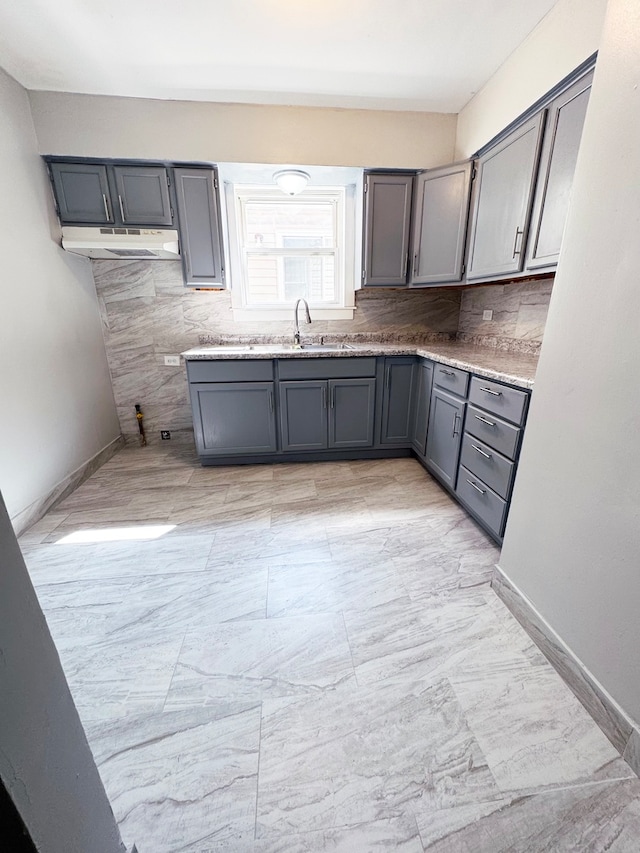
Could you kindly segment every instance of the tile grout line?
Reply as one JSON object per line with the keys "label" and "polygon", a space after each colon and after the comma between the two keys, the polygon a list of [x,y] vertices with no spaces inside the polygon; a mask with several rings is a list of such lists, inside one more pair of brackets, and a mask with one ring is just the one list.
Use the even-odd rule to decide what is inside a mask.
{"label": "tile grout line", "polygon": [[256,775],[256,800],[254,826],[254,842],[257,841],[258,802],[259,796],[259,789],[260,767],[262,751],[262,728],[264,709],[264,702],[261,698],[260,705],[260,721],[258,739],[258,763]]}

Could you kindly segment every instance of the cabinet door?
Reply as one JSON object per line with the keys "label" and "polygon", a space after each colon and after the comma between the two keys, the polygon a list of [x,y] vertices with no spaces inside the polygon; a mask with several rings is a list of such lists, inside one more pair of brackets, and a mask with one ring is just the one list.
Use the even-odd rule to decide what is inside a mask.
{"label": "cabinet door", "polygon": [[94,224],[113,224],[114,220],[110,197],[106,165],[96,164],[52,162],[50,168],[61,223]]}
{"label": "cabinet door", "polygon": [[328,384],[329,394],[329,448],[369,447],[373,444],[375,397],[375,379],[350,379],[330,380]]}
{"label": "cabinet door", "polygon": [[470,235],[467,270],[467,280],[518,273],[523,267],[526,241],[539,154],[542,123],[545,116],[543,111],[517,129],[478,160]]}
{"label": "cabinet door", "polygon": [[363,286],[380,285],[394,286],[406,285],[407,279],[413,175],[391,174],[366,174],[365,179],[363,282]]}
{"label": "cabinet door", "polygon": [[452,489],[455,488],[456,476],[458,468],[464,413],[466,403],[437,388],[433,389],[431,401],[426,450],[426,463],[430,470],[444,483]]}
{"label": "cabinet door", "polygon": [[412,285],[421,285],[460,281],[463,273],[464,251],[469,205],[472,163],[466,162],[421,173],[416,179],[414,211]]}
{"label": "cabinet door", "polygon": [[328,445],[328,384],[326,380],[306,380],[279,382],[279,397],[282,449],[285,451],[325,450]]}
{"label": "cabinet door", "polygon": [[382,403],[382,428],[380,440],[382,444],[398,444],[408,446],[411,442],[411,417],[415,360],[411,357],[385,358],[384,373],[384,385]]}
{"label": "cabinet door", "polygon": [[208,456],[233,454],[237,455],[271,453],[277,450],[274,405],[274,384],[270,382],[254,383],[193,383],[190,387],[196,442],[200,455]]}
{"label": "cabinet door", "polygon": [[421,359],[415,366],[415,401],[412,434],[412,446],[421,457],[425,457],[433,375],[433,363]]}
{"label": "cabinet door", "polygon": [[217,174],[215,170],[178,168],[173,170],[176,189],[181,251],[183,263],[185,285],[197,285],[224,284],[224,270],[220,222],[219,202],[217,194]]}
{"label": "cabinet door", "polygon": [[174,223],[169,194],[167,170],[163,167],[141,166],[114,166],[113,171],[116,189],[118,208],[123,225],[170,226]]}
{"label": "cabinet door", "polygon": [[549,107],[533,213],[527,260],[527,269],[535,269],[557,265],[568,208],[572,184],[593,76],[592,71],[555,99]]}

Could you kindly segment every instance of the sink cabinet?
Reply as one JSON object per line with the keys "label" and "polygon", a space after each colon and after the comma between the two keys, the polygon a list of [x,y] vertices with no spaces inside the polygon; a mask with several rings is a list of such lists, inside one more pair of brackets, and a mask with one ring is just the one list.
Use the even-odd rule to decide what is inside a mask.
{"label": "sink cabinet", "polygon": [[190,388],[197,448],[201,456],[261,454],[273,453],[277,450],[274,408],[274,387],[272,382],[248,383],[193,383]]}

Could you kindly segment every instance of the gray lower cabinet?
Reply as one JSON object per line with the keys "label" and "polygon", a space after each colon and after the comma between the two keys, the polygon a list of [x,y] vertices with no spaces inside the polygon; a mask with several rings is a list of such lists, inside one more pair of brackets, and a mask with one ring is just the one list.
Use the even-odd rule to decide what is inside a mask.
{"label": "gray lower cabinet", "polygon": [[472,165],[471,161],[464,162],[420,173],[416,179],[414,197],[411,286],[437,284],[461,281],[463,274],[464,254],[469,205]]}
{"label": "gray lower cabinet", "polygon": [[49,168],[60,220],[63,224],[68,223],[107,225],[115,222],[106,164],[51,162]]}
{"label": "gray lower cabinet", "polygon": [[121,166],[115,165],[113,170],[119,214],[123,225],[150,225],[170,227],[173,223],[173,213],[170,200],[168,172],[164,166]]}
{"label": "gray lower cabinet", "polygon": [[593,77],[592,70],[553,100],[549,107],[533,211],[526,265],[527,269],[541,269],[555,266],[558,260],[568,209],[571,190]]}
{"label": "gray lower cabinet", "polygon": [[190,384],[191,400],[197,449],[201,456],[262,454],[275,453],[277,449],[273,382],[208,382]]}
{"label": "gray lower cabinet", "polygon": [[384,362],[384,385],[382,397],[382,420],[380,440],[381,444],[411,445],[412,437],[412,418],[415,357],[403,357],[386,358]]}
{"label": "gray lower cabinet", "polygon": [[352,379],[279,381],[279,400],[282,450],[290,452],[345,448],[372,447],[374,437],[375,379],[370,378]]}
{"label": "gray lower cabinet", "polygon": [[363,286],[395,286],[407,284],[412,196],[414,174],[390,173],[366,173],[364,180],[364,235],[362,281]]}
{"label": "gray lower cabinet", "polygon": [[420,358],[415,367],[415,400],[411,440],[413,449],[421,458],[425,458],[428,429],[429,416],[433,377],[433,363]]}
{"label": "gray lower cabinet", "polygon": [[466,402],[437,387],[432,391],[426,449],[426,466],[451,489],[455,489],[459,458],[462,433]]}
{"label": "gray lower cabinet", "polygon": [[176,191],[181,252],[185,286],[206,286],[215,285],[224,286],[225,277],[217,178],[217,170],[211,169],[174,168],[173,172]]}
{"label": "gray lower cabinet", "polygon": [[466,276],[468,280],[496,277],[517,273],[522,270],[540,149],[541,135],[545,114],[544,110],[519,127],[478,159],[471,218]]}

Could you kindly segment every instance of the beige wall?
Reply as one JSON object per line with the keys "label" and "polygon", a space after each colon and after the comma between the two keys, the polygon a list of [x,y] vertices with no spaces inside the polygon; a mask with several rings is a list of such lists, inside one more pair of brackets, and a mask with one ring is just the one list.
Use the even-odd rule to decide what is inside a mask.
{"label": "beige wall", "polygon": [[640,570],[640,459],[639,426],[640,350],[638,340],[640,243],[638,236],[640,221],[640,4],[635,0],[610,0],[573,188],[564,241],[554,287],[519,470],[500,565],[576,655],[636,723],[640,721]]}
{"label": "beige wall", "polygon": [[458,117],[456,145],[456,160],[469,157],[485,144],[598,49],[607,0],[560,0],[530,35],[461,111]]}
{"label": "beige wall", "polygon": [[56,224],[46,171],[38,154],[27,94],[16,82],[0,70],[0,171],[3,200],[0,210],[0,401],[1,413],[0,484],[10,516],[14,516],[45,496],[63,479],[119,435],[90,263],[66,254],[54,241]]}
{"label": "beige wall", "polygon": [[450,114],[266,106],[154,100],[32,91],[30,97],[40,152],[59,155],[225,162],[286,163],[372,167],[379,166],[412,168],[434,166],[453,161],[456,115]]}

